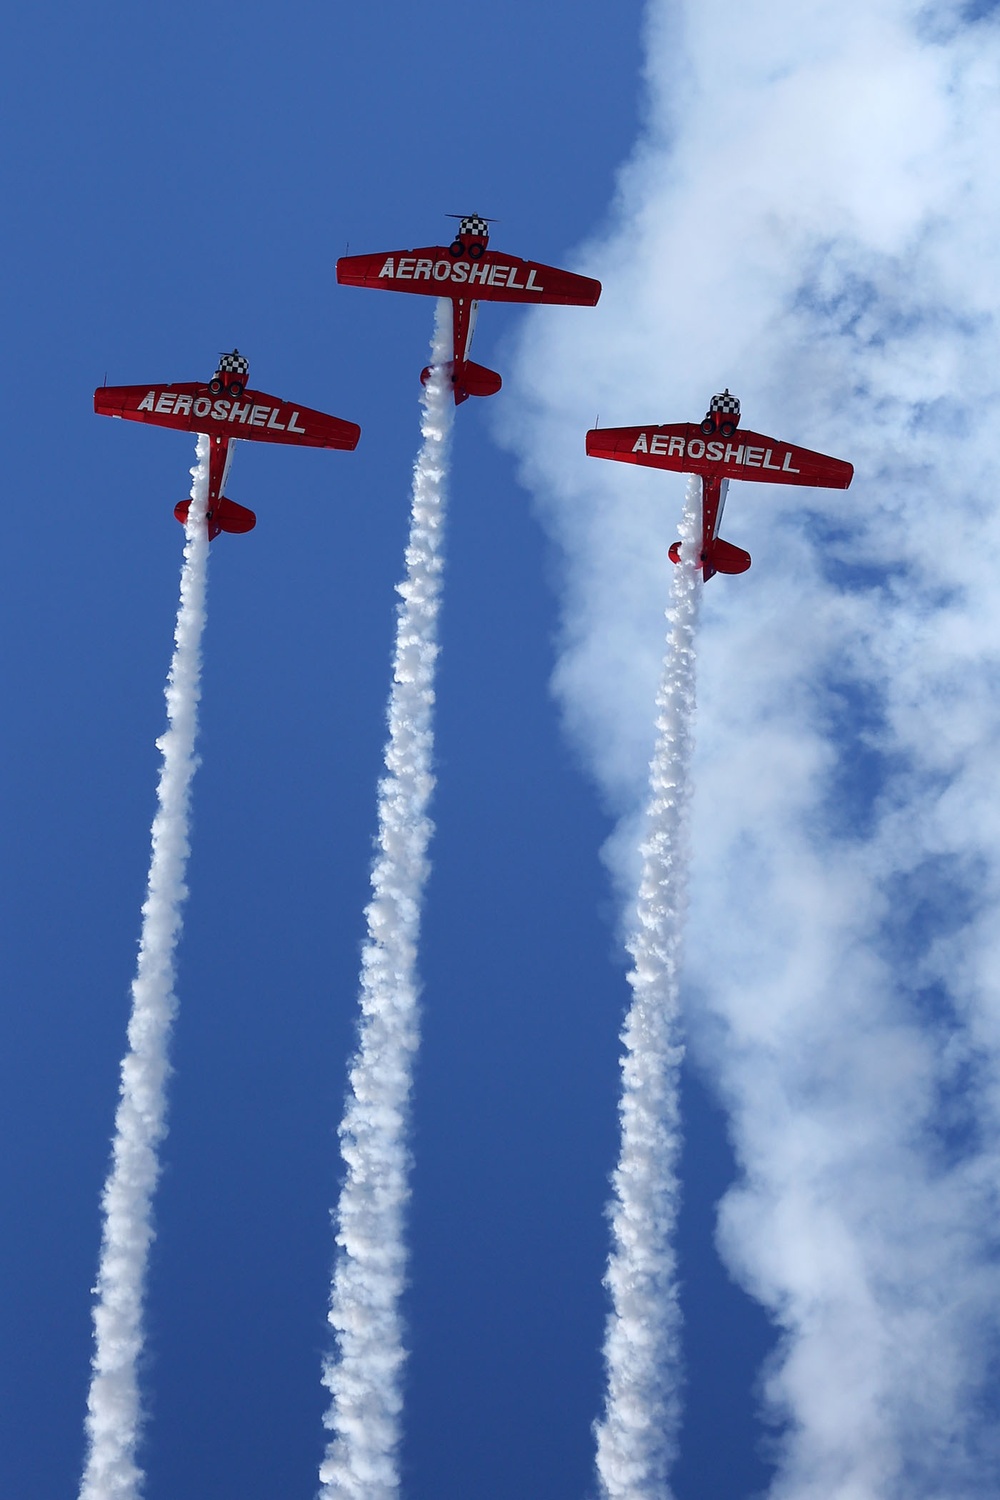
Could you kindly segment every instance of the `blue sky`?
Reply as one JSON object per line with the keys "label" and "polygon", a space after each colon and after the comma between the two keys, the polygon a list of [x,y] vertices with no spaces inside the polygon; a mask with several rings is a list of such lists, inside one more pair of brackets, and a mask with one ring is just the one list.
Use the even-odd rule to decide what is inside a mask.
{"label": "blue sky", "polygon": [[[335,287],[337,254],[443,239],[450,210],[496,215],[495,244],[560,264],[602,219],[641,114],[639,5],[507,5],[455,15],[398,5],[351,13],[306,3],[277,11],[250,2],[237,9],[38,6],[7,15],[4,192],[13,223],[4,282],[11,473],[5,551],[4,911],[3,1103],[4,1155],[2,1493],[30,1499],[73,1492],[80,1468],[98,1218],[138,926],[182,534],[170,515],[194,456],[187,438],[95,419],[90,394],[98,382],[200,378],[234,342],[250,355],[255,383],[362,423],[355,455],[240,449],[228,489],[260,517],[253,537],[212,547],[202,735],[168,1140],[150,1288],[148,1496],[312,1494],[322,1444],[320,1371],[337,1167],[334,1136],[350,1047],[392,628],[431,307]],[[559,727],[549,694],[559,563],[481,409],[471,401],[457,415],[439,699],[437,831],[422,958],[426,1011],[416,1110],[410,1377],[404,1462],[408,1495],[584,1494],[591,1484],[591,1422],[600,1406],[606,1180],[615,1154],[616,1034],[626,999],[610,894],[597,854],[610,826]],[[517,312],[485,308],[476,338],[479,359],[505,370]],[[703,1280],[712,1205],[693,1193],[688,1218]],[[715,1184],[727,1175],[720,1123],[702,1106]]]}
{"label": "blue sky", "polygon": [[[362,423],[356,454],[238,448],[228,493],[259,513],[256,532],[212,545],[203,711],[171,1107],[149,1291],[148,1500],[313,1495],[319,1459],[337,1126],[352,1038],[394,616],[431,304],[336,287],[336,255],[443,240],[449,211],[495,215],[494,245],[605,278],[597,310],[482,308],[474,354],[506,377],[504,393],[456,414],[437,720],[436,833],[422,944],[425,1014],[416,1090],[404,1492],[412,1500],[593,1494],[592,1422],[601,1408],[607,1180],[617,1153],[618,1032],[626,1001],[619,896],[630,887],[662,638],[666,559],[682,486],[582,457],[586,425],[698,416],[713,388],[738,389],[748,423],[855,461],[859,477],[846,497],[732,493],[726,534],[755,555],[750,574],[709,586],[699,668],[681,1251],[687,1384],[676,1499],[751,1497],[779,1463],[776,1498],[979,1496],[993,1483],[988,1372],[996,1355],[997,1001],[992,914],[1000,894],[993,775],[998,669],[991,456],[971,435],[996,401],[996,6],[776,0],[766,11],[656,4],[645,52],[640,4],[509,3],[466,10],[198,7],[24,7],[4,20],[5,384],[9,458],[4,584],[2,1125],[0,1493],[30,1500],[73,1494],[80,1473],[99,1215],[142,900],[182,535],[171,514],[194,457],[188,437],[95,418],[95,384],[207,377],[220,350],[239,344],[260,387]],[[785,1448],[762,1449],[761,1368],[774,1416],[792,1418]],[[861,317],[840,318],[858,284],[871,290]]]}

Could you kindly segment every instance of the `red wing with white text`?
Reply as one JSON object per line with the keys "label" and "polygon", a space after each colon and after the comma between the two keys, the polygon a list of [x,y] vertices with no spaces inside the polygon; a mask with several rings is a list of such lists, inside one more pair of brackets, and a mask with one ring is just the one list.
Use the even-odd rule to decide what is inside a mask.
{"label": "red wing with white text", "polygon": [[[702,478],[702,541],[698,559],[706,581],[717,572],[731,574],[745,572],[751,565],[750,554],[719,537],[718,533],[730,479],[845,490],[850,485],[854,470],[850,463],[740,427],[740,401],[727,390],[713,398],[703,422],[589,430],[585,449],[590,456],[698,475]],[[670,546],[670,559],[680,562],[680,542]]]}
{"label": "red wing with white text", "polygon": [[[223,496],[236,439],[352,451],[358,444],[361,429],[357,424],[248,388],[249,362],[236,350],[222,356],[213,378],[209,382],[100,387],[94,392],[95,413],[210,436],[211,444],[207,522],[211,539],[221,532],[246,533],[257,523],[254,513]],[[180,501],[174,510],[178,520],[186,521],[190,500]]]}
{"label": "red wing with white text", "polygon": [[[471,395],[488,396],[501,390],[501,375],[469,359],[479,301],[595,306],[601,294],[600,281],[488,249],[490,221],[475,214],[461,217],[458,234],[448,246],[341,257],[337,264],[338,283],[450,298],[453,305],[453,358],[447,370],[457,405]],[[430,369],[423,370],[421,378],[426,382]]]}

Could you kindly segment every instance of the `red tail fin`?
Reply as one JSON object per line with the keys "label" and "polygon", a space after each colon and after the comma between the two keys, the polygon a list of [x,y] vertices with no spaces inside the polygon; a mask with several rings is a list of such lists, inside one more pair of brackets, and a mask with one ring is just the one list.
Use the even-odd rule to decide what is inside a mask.
{"label": "red tail fin", "polygon": [[[721,539],[715,539],[709,551],[702,557],[702,565],[705,570],[705,579],[709,578],[716,572],[727,574],[738,574],[746,571],[751,565],[751,557],[747,552]],[[678,564],[681,560],[681,541],[676,541],[669,547],[669,557],[673,563]]]}
{"label": "red tail fin", "polygon": [[742,573],[749,569],[752,561],[749,553],[719,538],[715,538],[705,559],[706,563],[719,573],[733,575]]}
{"label": "red tail fin", "polygon": [[499,373],[471,361],[466,361],[461,381],[464,394],[485,397],[498,393],[502,386],[502,378]]}
{"label": "red tail fin", "polygon": [[[256,513],[224,497],[220,497],[208,518],[209,539],[213,539],[222,532],[241,534],[251,531],[256,525]],[[189,498],[177,503],[174,509],[175,518],[182,524],[186,524],[191,502]]]}
{"label": "red tail fin", "polygon": [[[454,362],[450,361],[443,367],[447,377],[455,387],[455,402],[460,405],[469,395],[486,397],[498,393],[502,386],[502,378],[498,373],[471,361],[467,361],[462,368],[462,374],[457,381],[454,375]],[[421,382],[426,385],[431,373],[431,367],[427,366],[421,372]]]}
{"label": "red tail fin", "polygon": [[[432,370],[432,366],[427,366],[422,369],[420,376],[421,383],[426,386],[430,378]],[[453,368],[453,361],[448,361],[443,367],[447,378],[451,381]]]}

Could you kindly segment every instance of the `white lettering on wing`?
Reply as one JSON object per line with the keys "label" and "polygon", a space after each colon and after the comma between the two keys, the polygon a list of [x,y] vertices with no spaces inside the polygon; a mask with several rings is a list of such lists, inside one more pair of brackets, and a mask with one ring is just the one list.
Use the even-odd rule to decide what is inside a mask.
{"label": "white lettering on wing", "polygon": [[701,459],[704,455],[706,446],[704,440],[700,438],[690,439],[687,445],[687,457],[695,459]]}
{"label": "white lettering on wing", "polygon": [[415,257],[401,257],[398,263],[395,279],[412,279],[416,261]]}
{"label": "white lettering on wing", "polygon": [[524,288],[524,282],[518,282],[516,278],[517,267],[511,265],[508,270],[507,285],[510,289],[520,290]]}
{"label": "white lettering on wing", "polygon": [[489,285],[503,286],[507,284],[507,275],[509,267],[502,265],[494,265],[491,269],[489,279]]}
{"label": "white lettering on wing", "polygon": [[202,417],[208,415],[212,406],[212,400],[207,397],[203,396],[198,398],[194,401],[193,410],[193,415],[197,417]]}
{"label": "white lettering on wing", "polygon": [[724,459],[725,463],[735,462],[737,464],[742,464],[744,451],[743,445],[739,445],[727,444]]}
{"label": "white lettering on wing", "polygon": [[668,452],[668,456],[684,456],[685,440],[682,436],[676,435],[670,437]]}
{"label": "white lettering on wing", "polygon": [[281,423],[277,420],[280,408],[274,408],[269,419],[267,424],[268,428],[280,431],[285,431],[285,425]]}
{"label": "white lettering on wing", "polygon": [[668,452],[668,435],[663,433],[654,434],[650,443],[649,452],[653,454],[664,455]]}
{"label": "white lettering on wing", "polygon": [[721,461],[723,457],[723,443],[717,440],[713,440],[707,444],[706,457],[713,461]]}
{"label": "white lettering on wing", "polygon": [[296,419],[301,413],[297,410],[293,410],[286,428],[290,432],[295,432],[304,435],[307,430],[303,427],[296,426]]}
{"label": "white lettering on wing", "polygon": [[175,402],[174,411],[174,415],[188,415],[191,410],[193,397],[187,394],[178,394]]}
{"label": "white lettering on wing", "polygon": [[451,280],[462,283],[467,281],[470,268],[469,262],[460,260],[453,263],[451,270]]}
{"label": "white lettering on wing", "polygon": [[795,468],[791,465],[792,452],[790,450],[785,453],[783,462],[781,467],[783,471],[797,474],[801,472],[799,469]]}
{"label": "white lettering on wing", "polygon": [[640,433],[631,451],[634,453],[639,452],[649,452],[647,438],[645,431]]}
{"label": "white lettering on wing", "polygon": [[387,277],[394,278],[395,274],[394,261],[394,257],[388,257],[384,263],[379,275],[379,279]]}
{"label": "white lettering on wing", "polygon": [[428,259],[418,259],[415,267],[413,279],[425,279],[430,280],[433,268],[433,262]]}
{"label": "white lettering on wing", "polygon": [[772,450],[767,448],[763,462],[763,467],[766,469],[772,469],[776,470],[780,469],[780,465],[770,462],[772,454]]}
{"label": "white lettering on wing", "polygon": [[270,406],[253,404],[250,419],[250,425],[265,427],[267,417],[271,410]]}
{"label": "white lettering on wing", "polygon": [[155,410],[158,413],[170,413],[173,408],[175,397],[174,393],[164,392],[159,397],[156,403]]}
{"label": "white lettering on wing", "polygon": [[434,266],[434,278],[438,280],[444,280],[451,278],[452,268],[452,262],[448,261],[438,261]]}
{"label": "white lettering on wing", "polygon": [[150,391],[138,406],[137,410],[142,411],[153,411],[156,391]]}
{"label": "white lettering on wing", "polygon": [[251,403],[247,403],[240,407],[239,402],[234,400],[229,415],[229,422],[239,421],[241,424],[245,424],[250,413],[251,409]]}
{"label": "white lettering on wing", "polygon": [[491,267],[485,261],[471,266],[469,272],[467,279],[470,285],[475,283],[478,280],[486,284]]}
{"label": "white lettering on wing", "polygon": [[536,272],[534,268],[531,268],[528,275],[525,289],[540,292],[544,292],[544,287],[536,283]]}
{"label": "white lettering on wing", "polygon": [[747,445],[744,451],[744,455],[743,462],[745,466],[761,467],[764,453],[765,450],[761,447]]}
{"label": "white lettering on wing", "polygon": [[214,404],[212,410],[212,415],[214,419],[221,421],[227,420],[230,415],[230,401],[227,399],[217,399]]}

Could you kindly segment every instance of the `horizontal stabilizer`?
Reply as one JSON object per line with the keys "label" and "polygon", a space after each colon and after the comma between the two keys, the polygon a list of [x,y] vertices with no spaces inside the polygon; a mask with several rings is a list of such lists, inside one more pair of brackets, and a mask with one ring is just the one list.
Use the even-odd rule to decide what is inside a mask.
{"label": "horizontal stabilizer", "polygon": [[[426,386],[431,376],[433,366],[426,366],[421,370],[420,379],[422,384]],[[448,380],[453,383],[453,361],[448,361],[441,366]]]}
{"label": "horizontal stabilizer", "polygon": [[[222,496],[216,503],[209,516],[209,535],[211,540],[222,532],[234,534],[245,534],[255,528],[257,518],[254,512]],[[191,501],[187,498],[176,505],[174,511],[176,519],[182,524],[186,524]]]}
{"label": "horizontal stabilizer", "polygon": [[705,562],[717,572],[729,575],[741,574],[751,567],[751,557],[748,552],[718,537],[712,544]]}
{"label": "horizontal stabilizer", "polygon": [[[486,397],[497,393],[502,387],[502,377],[498,373],[471,361],[466,361],[460,379],[456,380],[453,361],[448,361],[443,367],[447,378],[456,388],[456,403],[461,403],[470,395]],[[432,367],[428,366],[421,371],[421,382],[426,385],[430,377]]]}
{"label": "horizontal stabilizer", "polygon": [[470,395],[485,397],[498,393],[502,386],[502,378],[500,374],[474,362],[468,360],[465,366],[461,383],[465,392]]}

